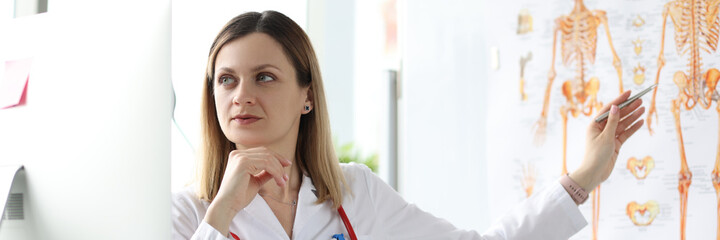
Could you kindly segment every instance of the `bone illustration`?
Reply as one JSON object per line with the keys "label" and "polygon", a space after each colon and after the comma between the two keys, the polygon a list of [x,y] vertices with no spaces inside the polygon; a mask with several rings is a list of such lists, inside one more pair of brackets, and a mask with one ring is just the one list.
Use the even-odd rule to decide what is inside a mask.
{"label": "bone illustration", "polygon": [[633,26],[638,28],[643,26],[645,24],[645,20],[639,15],[637,15],[635,19],[632,22],[632,24]]}
{"label": "bone illustration", "polygon": [[641,85],[644,83],[645,79],[645,68],[642,64],[638,63],[636,67],[633,68],[634,75],[633,80],[633,82],[637,85]]}
{"label": "bone illustration", "polygon": [[632,40],[632,42],[634,46],[634,51],[637,56],[639,56],[642,51],[642,44],[646,41],[639,38],[635,39],[637,40]]}
{"label": "bone illustration", "polygon": [[528,52],[525,56],[520,58],[520,90],[521,98],[522,102],[527,100],[527,95],[524,90],[525,82],[524,74],[525,68],[527,64],[532,58],[532,52]]}
{"label": "bone illustration", "polygon": [[518,15],[518,21],[517,34],[519,35],[526,34],[533,31],[533,19],[528,10],[526,9],[522,9]]}
{"label": "bone illustration", "polygon": [[523,169],[521,183],[524,190],[526,194],[527,199],[528,198],[532,195],[536,180],[536,172],[534,167],[535,166],[529,163],[523,165]]}

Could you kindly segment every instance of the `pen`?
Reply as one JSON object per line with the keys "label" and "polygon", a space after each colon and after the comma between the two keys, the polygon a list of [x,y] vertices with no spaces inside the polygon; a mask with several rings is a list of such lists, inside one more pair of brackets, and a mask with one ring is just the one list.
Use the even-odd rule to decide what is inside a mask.
{"label": "pen", "polygon": [[[649,87],[629,98],[618,106],[618,110],[619,110],[627,106],[631,103],[633,102],[647,93],[655,87],[658,85],[654,84]],[[599,123],[600,122],[608,118],[609,114],[609,110],[596,118],[595,121]]]}

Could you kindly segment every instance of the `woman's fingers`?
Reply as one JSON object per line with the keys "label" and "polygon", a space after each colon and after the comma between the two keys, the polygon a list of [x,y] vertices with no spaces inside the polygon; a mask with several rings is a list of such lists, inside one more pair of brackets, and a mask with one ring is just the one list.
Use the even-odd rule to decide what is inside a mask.
{"label": "woman's fingers", "polygon": [[266,182],[268,180],[264,174],[266,173],[273,177],[279,186],[283,186],[288,179],[285,176],[282,162],[287,162],[287,160],[282,160],[280,155],[270,151],[255,148],[257,149],[249,149],[249,151],[234,151],[231,155],[241,161],[241,171],[244,170],[249,174],[256,178],[256,180],[262,183]]}
{"label": "woman's fingers", "polygon": [[274,159],[283,167],[289,166],[291,163],[290,161],[283,157],[279,154],[272,152],[257,152],[253,153],[247,153],[242,155],[244,156],[252,158],[257,158]]}
{"label": "woman's fingers", "polygon": [[641,128],[644,122],[644,120],[642,119],[638,121],[629,128],[620,134],[617,138],[620,143],[620,144],[624,144],[624,142],[638,130]]}
{"label": "woman's fingers", "polygon": [[618,135],[622,133],[624,131],[639,118],[640,118],[645,111],[645,110],[644,106],[630,115],[620,121],[618,128],[616,130],[615,134]]}
{"label": "woman's fingers", "polygon": [[[602,129],[602,135],[604,135],[608,137],[614,137],[615,135],[616,129],[618,128],[619,120],[620,120],[619,111],[618,107],[616,105],[612,105],[611,108],[609,115],[606,121],[606,123],[604,129]],[[609,135],[612,134],[612,136]]]}
{"label": "woman's fingers", "polygon": [[[639,108],[642,104],[643,103],[642,99],[637,99],[637,100],[633,102],[627,106],[621,109],[619,109],[620,115],[620,119],[626,118],[628,114],[632,113],[633,112]],[[605,129],[604,128],[607,123],[607,120],[605,120],[601,122],[600,121],[599,125],[601,129]]]}
{"label": "woman's fingers", "polygon": [[[254,153],[244,154],[241,158],[251,159],[271,160],[271,161],[267,163],[271,165],[274,167],[278,167],[282,169],[283,166],[282,161],[284,160],[278,160],[274,154],[270,153],[264,153],[260,152],[262,153]],[[250,174],[255,175],[259,173],[257,172],[255,172]],[[275,162],[278,164],[273,164]]]}
{"label": "woman's fingers", "polygon": [[291,165],[291,161],[288,160],[279,154],[268,150],[268,154],[267,158],[278,172],[277,175],[273,174],[274,177],[279,187],[280,186],[284,186],[285,184],[289,179],[289,177],[285,173],[283,169],[283,168]]}
{"label": "woman's fingers", "polygon": [[620,110],[620,115],[621,119],[625,117],[627,115],[633,112],[641,106],[643,102],[642,99],[637,99],[627,106],[621,109]]}
{"label": "woman's fingers", "polygon": [[280,163],[282,160],[276,157],[275,154],[270,154],[272,155],[267,156],[266,161],[268,161],[272,167],[272,171],[270,172],[273,176],[278,186],[284,186],[286,182],[287,181],[285,172],[284,172],[282,164]]}
{"label": "woman's fingers", "polygon": [[265,171],[261,171],[259,174],[255,175],[254,176],[255,180],[257,181],[258,185],[262,185],[268,181],[269,181],[275,177],[271,174]]}
{"label": "woman's fingers", "polygon": [[[238,161],[234,171],[238,172],[243,172],[251,175],[252,180],[258,184],[263,184],[272,179],[274,179],[278,186],[284,187],[289,179],[283,168],[290,166],[292,162],[281,155],[265,147],[258,147],[249,149],[232,151],[229,156],[231,161]],[[232,166],[229,163],[228,166]]]}
{"label": "woman's fingers", "polygon": [[611,106],[614,105],[618,105],[620,104],[629,98],[630,94],[630,90],[626,91],[615,99],[608,103],[600,110],[595,118],[604,113],[609,111]]}
{"label": "woman's fingers", "polygon": [[283,169],[279,163],[279,161],[273,157],[272,159],[266,158],[248,158],[248,165],[247,170],[249,174],[256,178],[262,184],[270,179],[264,175],[268,174],[274,179],[279,186],[284,186],[286,180],[284,176],[285,175]]}
{"label": "woman's fingers", "polygon": [[278,159],[280,164],[284,167],[290,166],[293,163],[290,160],[277,153],[275,153],[273,152],[275,158]]}
{"label": "woman's fingers", "polygon": [[289,159],[265,147],[256,147],[258,148],[254,148],[245,150],[246,153],[251,154],[264,154],[262,155],[268,154],[275,158],[279,160],[281,165],[284,167],[290,166],[292,163]]}

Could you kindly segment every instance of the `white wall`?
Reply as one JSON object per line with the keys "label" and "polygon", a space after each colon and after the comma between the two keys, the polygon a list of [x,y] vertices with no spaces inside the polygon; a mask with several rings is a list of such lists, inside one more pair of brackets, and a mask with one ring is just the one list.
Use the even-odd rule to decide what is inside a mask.
{"label": "white wall", "polygon": [[0,22],[3,22],[13,18],[14,14],[14,0],[0,0]]}
{"label": "white wall", "polygon": [[310,0],[308,10],[308,32],[319,60],[323,80],[333,136],[338,145],[354,141],[355,118],[354,105],[354,88],[353,84],[355,45],[354,37],[355,31],[355,2],[351,0],[340,1],[324,0]]}
{"label": "white wall", "polygon": [[485,165],[485,131],[486,82],[488,61],[483,32],[483,13],[485,5],[482,1],[451,1],[429,0],[425,1],[406,1],[398,7],[402,13],[400,19],[402,54],[402,127],[401,135],[400,190],[407,200],[416,203],[419,207],[440,217],[446,218],[460,228],[484,231],[489,226],[486,170]]}
{"label": "white wall", "polygon": [[387,71],[391,68],[397,69],[397,66],[392,66],[387,63],[384,51],[385,35],[385,29],[381,8],[384,0],[365,0],[355,2],[354,47],[355,52],[353,84],[354,92],[354,138],[357,148],[366,156],[376,153],[379,159],[378,174],[381,178],[387,181],[390,175],[387,171],[388,152],[388,104],[390,104]]}

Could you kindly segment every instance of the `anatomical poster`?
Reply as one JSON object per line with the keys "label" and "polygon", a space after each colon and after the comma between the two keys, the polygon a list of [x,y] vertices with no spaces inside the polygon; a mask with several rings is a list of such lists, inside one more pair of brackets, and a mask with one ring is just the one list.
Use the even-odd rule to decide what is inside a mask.
{"label": "anatomical poster", "polygon": [[717,50],[720,27],[719,11],[720,1],[700,0],[674,1],[660,0],[563,0],[537,1],[523,0],[489,4],[485,10],[488,48],[497,52],[498,63],[489,72],[488,141],[492,144],[487,150],[491,214],[498,217],[538,191],[556,182],[561,175],[575,170],[584,158],[587,128],[605,105],[627,89],[636,93],[656,83],[658,88],[641,98],[646,109],[644,126],[622,146],[612,174],[598,189],[594,189],[586,203],[579,207],[589,224],[571,239],[720,239],[720,148],[720,109],[717,85],[720,74],[720,54]]}

